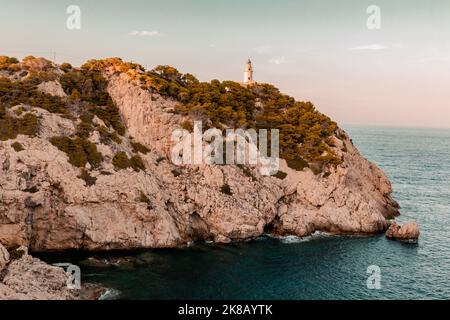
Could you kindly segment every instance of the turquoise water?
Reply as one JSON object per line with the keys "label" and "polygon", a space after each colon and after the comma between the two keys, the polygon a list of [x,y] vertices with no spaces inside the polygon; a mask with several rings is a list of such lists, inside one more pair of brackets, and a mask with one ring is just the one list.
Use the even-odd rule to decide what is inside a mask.
{"label": "turquoise water", "polygon": [[[417,220],[421,227],[421,237],[418,244],[408,244],[386,240],[383,235],[368,237],[343,237],[317,236],[306,239],[290,241],[264,237],[257,240],[220,247],[200,245],[185,249],[148,251],[143,254],[151,262],[140,266],[134,265],[106,268],[82,267],[83,281],[96,281],[120,291],[120,298],[130,299],[439,299],[450,298],[450,141],[450,130],[375,128],[350,127],[346,129],[362,154],[380,166],[388,175],[395,189],[394,198],[402,205],[400,221]],[[381,270],[381,290],[371,290],[366,287],[368,265],[378,265]],[[76,264],[86,257],[72,255],[44,257],[51,261],[70,260]],[[139,256],[143,253],[125,254]]]}

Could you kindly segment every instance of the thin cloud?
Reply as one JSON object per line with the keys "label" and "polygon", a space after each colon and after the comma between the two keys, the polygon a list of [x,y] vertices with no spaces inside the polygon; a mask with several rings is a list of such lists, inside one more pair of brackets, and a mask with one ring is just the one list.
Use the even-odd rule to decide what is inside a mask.
{"label": "thin cloud", "polygon": [[161,36],[161,33],[158,31],[149,31],[145,30],[137,31],[138,30],[130,32],[130,35],[135,36],[139,36],[154,37]]}
{"label": "thin cloud", "polygon": [[450,57],[446,56],[432,56],[430,57],[424,57],[419,59],[418,62],[421,63],[431,63],[438,62],[436,63],[444,62],[442,63],[450,62]]}
{"label": "thin cloud", "polygon": [[269,60],[269,64],[270,63],[278,65],[289,63],[289,62],[284,56],[280,56],[282,57],[273,58]]}
{"label": "thin cloud", "polygon": [[209,44],[208,47],[211,48],[216,48],[217,47],[216,44]]}
{"label": "thin cloud", "polygon": [[350,48],[348,49],[351,50],[383,50],[389,48],[383,45],[377,44],[372,44],[370,45],[366,45],[358,46]]}
{"label": "thin cloud", "polygon": [[257,47],[256,47],[252,49],[252,51],[258,54],[268,54],[272,52],[273,52],[273,47],[269,45],[265,45]]}

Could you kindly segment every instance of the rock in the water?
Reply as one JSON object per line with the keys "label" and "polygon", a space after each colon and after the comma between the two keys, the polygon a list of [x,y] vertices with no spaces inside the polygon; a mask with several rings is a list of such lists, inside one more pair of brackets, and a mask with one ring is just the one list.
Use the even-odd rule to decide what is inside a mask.
{"label": "rock in the water", "polygon": [[400,225],[394,222],[391,225],[385,234],[388,239],[402,240],[407,241],[417,241],[420,235],[419,226],[416,222],[412,222],[402,225]]}

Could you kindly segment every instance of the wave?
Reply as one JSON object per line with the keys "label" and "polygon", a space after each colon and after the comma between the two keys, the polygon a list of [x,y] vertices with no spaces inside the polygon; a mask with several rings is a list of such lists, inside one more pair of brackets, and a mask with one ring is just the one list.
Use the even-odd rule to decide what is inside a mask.
{"label": "wave", "polygon": [[285,244],[292,244],[297,243],[308,242],[315,239],[334,236],[333,235],[325,232],[316,231],[311,235],[302,237],[290,235],[286,236],[282,236],[270,234],[266,235],[269,237],[276,239]]}
{"label": "wave", "polygon": [[111,288],[109,288],[100,296],[99,300],[116,300],[120,298],[121,293],[119,290]]}

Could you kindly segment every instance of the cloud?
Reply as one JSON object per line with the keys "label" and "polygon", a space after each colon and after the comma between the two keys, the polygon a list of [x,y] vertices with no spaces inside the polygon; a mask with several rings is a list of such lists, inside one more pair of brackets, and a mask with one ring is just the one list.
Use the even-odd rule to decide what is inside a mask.
{"label": "cloud", "polygon": [[269,45],[265,45],[257,47],[256,47],[251,50],[255,52],[258,54],[268,54],[272,52],[273,52],[273,47]]}
{"label": "cloud", "polygon": [[278,65],[289,63],[289,62],[284,56],[280,56],[282,57],[273,58],[269,60],[269,64],[270,63]]}
{"label": "cloud", "polygon": [[208,47],[212,48],[216,48],[217,47],[216,44],[209,44]]}
{"label": "cloud", "polygon": [[431,56],[429,57],[424,57],[419,59],[418,62],[421,63],[443,63],[450,62],[450,57],[446,56]]}
{"label": "cloud", "polygon": [[149,31],[143,30],[141,31],[132,31],[130,34],[130,35],[135,36],[141,36],[154,37],[161,36],[161,33],[158,31]]}
{"label": "cloud", "polygon": [[377,44],[372,44],[370,45],[366,45],[358,46],[350,48],[348,49],[351,50],[383,50],[389,48],[383,45]]}

